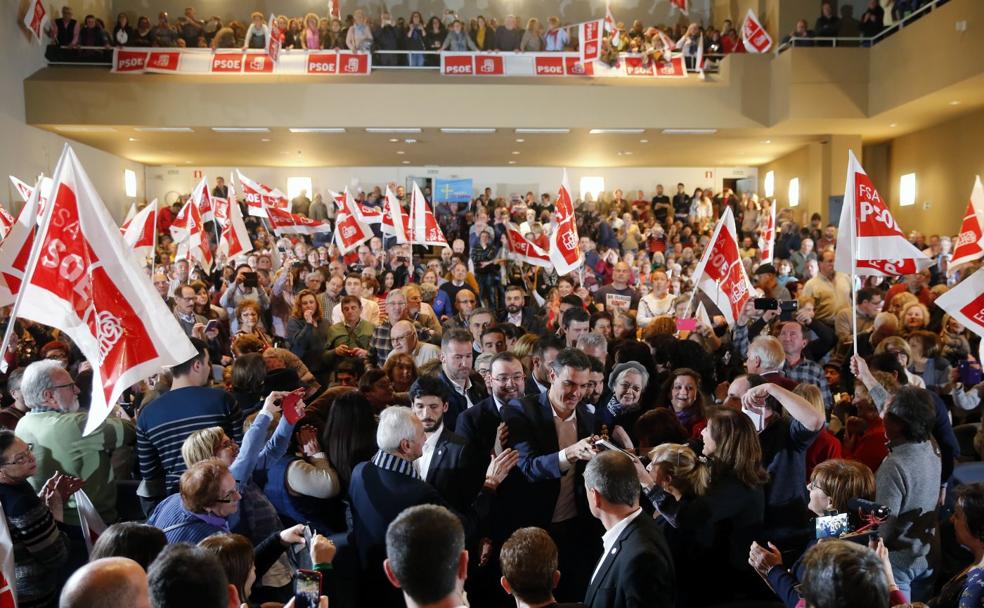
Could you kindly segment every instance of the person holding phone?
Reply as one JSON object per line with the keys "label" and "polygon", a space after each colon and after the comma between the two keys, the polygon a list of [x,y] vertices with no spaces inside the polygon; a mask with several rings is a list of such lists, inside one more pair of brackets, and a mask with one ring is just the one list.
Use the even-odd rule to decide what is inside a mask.
{"label": "person holding phone", "polygon": [[237,308],[243,301],[250,300],[255,301],[261,311],[267,310],[269,306],[269,299],[265,290],[259,286],[258,276],[249,264],[242,264],[237,267],[234,280],[228,286],[220,299],[220,305],[226,309],[231,319],[231,331],[236,332],[239,328],[239,318],[235,313]]}

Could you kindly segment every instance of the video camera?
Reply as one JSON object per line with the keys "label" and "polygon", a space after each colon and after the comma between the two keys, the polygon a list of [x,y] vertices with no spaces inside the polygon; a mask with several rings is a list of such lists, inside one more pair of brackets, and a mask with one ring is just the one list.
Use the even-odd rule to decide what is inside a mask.
{"label": "video camera", "polygon": [[[866,535],[877,535],[879,525],[885,521],[891,514],[890,508],[862,498],[853,498],[848,501],[847,507],[852,513],[836,513],[816,518],[816,539],[834,538],[845,539]],[[857,517],[850,517],[853,512]]]}

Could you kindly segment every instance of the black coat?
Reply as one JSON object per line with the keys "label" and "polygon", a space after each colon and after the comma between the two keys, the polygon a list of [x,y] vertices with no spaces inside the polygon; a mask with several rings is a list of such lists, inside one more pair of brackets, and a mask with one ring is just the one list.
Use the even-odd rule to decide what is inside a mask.
{"label": "black coat", "polygon": [[[453,384],[442,369],[438,378],[448,387],[448,409],[444,416],[444,423],[447,428],[456,428],[457,418],[464,412],[469,409],[468,400],[456,390]],[[467,392],[473,406],[489,396],[484,387],[472,381],[470,387]]]}
{"label": "black coat", "polygon": [[439,438],[427,471],[426,482],[433,486],[454,509],[463,513],[474,500],[484,479],[474,452],[465,439],[444,427]]}
{"label": "black coat", "polygon": [[476,457],[481,460],[493,451],[498,426],[503,420],[491,395],[458,416],[456,421],[455,434],[465,440],[476,453]]}
{"label": "black coat", "polygon": [[625,608],[645,606],[651,608],[673,608],[676,596],[674,566],[668,545],[658,526],[644,511],[628,524],[603,560],[586,593],[585,604],[591,608]]}

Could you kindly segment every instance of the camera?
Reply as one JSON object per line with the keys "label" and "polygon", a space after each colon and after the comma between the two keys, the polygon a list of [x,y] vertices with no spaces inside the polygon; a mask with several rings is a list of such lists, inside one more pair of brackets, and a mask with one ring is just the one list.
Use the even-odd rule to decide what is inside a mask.
{"label": "camera", "polygon": [[797,300],[785,300],[781,301],[775,298],[757,298],[753,300],[755,310],[765,311],[776,310],[780,311],[779,321],[789,321],[793,320],[798,309],[799,303]]}
{"label": "camera", "polygon": [[879,525],[885,521],[891,514],[891,508],[868,500],[856,497],[849,500],[847,506],[850,512],[838,513],[831,513],[816,519],[816,539],[837,538],[849,538],[868,535],[877,535]]}

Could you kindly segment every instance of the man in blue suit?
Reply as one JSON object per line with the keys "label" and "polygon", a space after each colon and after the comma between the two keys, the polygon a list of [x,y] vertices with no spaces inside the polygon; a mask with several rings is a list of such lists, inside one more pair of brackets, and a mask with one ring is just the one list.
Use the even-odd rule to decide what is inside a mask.
{"label": "man in blue suit", "polygon": [[557,590],[558,600],[575,600],[583,597],[592,568],[600,554],[600,542],[592,533],[599,525],[590,515],[582,477],[585,464],[596,454],[595,443],[598,431],[595,418],[581,403],[589,382],[590,360],[583,352],[568,348],[559,352],[550,367],[550,387],[548,392],[512,401],[502,412],[508,427],[510,444],[519,452],[518,469],[526,482],[521,502],[512,505],[512,510],[521,510],[527,520],[523,524],[545,528],[557,544],[560,556],[560,570],[566,573]]}

